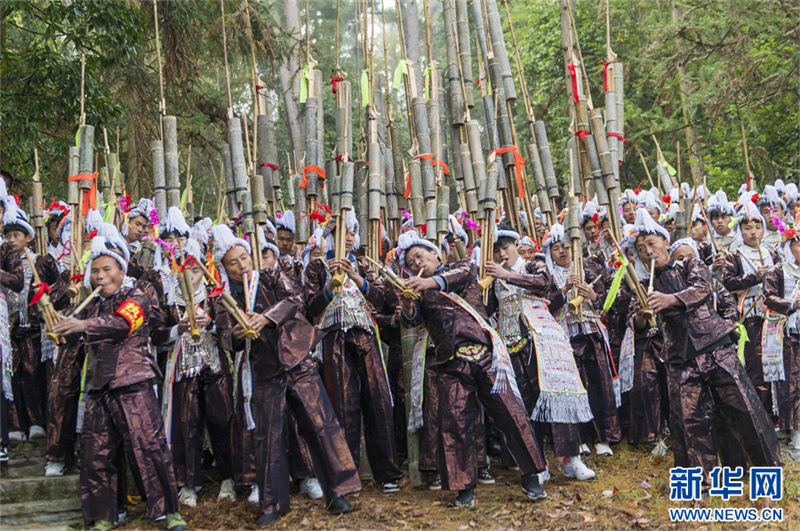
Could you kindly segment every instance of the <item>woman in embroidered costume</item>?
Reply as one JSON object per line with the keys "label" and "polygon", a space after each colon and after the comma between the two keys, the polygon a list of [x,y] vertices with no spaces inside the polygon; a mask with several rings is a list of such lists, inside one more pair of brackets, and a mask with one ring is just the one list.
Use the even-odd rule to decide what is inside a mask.
{"label": "woman in embroidered costume", "polygon": [[213,327],[213,309],[203,281],[203,272],[197,262],[205,259],[198,241],[188,238],[183,248],[183,262],[172,274],[181,276],[183,267],[187,267],[190,273],[199,339],[195,340],[190,333],[190,324],[183,292],[175,286],[165,294],[167,319],[161,337],[171,350],[167,362],[162,400],[166,434],[172,448],[178,482],[180,503],[192,507],[197,503],[197,492],[202,486],[203,430],[207,428],[214,457],[222,482],[218,498],[235,499],[232,446],[234,438],[232,383],[227,358],[218,348]]}
{"label": "woman in embroidered costume", "polygon": [[245,426],[240,427],[253,432],[256,480],[261,514],[256,523],[260,526],[272,523],[289,511],[289,472],[285,445],[287,408],[291,408],[297,419],[300,432],[314,451],[311,456],[315,474],[322,486],[328,511],[335,514],[348,512],[353,509],[343,496],[360,491],[360,480],[320,377],[309,355],[319,340],[319,334],[302,314],[302,291],[277,268],[252,271],[251,249],[248,243],[235,237],[227,226],[218,225],[211,229],[215,244],[214,262],[221,265],[219,272],[237,305],[245,310],[249,329],[258,334],[255,339],[246,338],[246,329],[225,310],[219,309],[215,321],[221,348],[236,353],[236,371],[241,377],[241,394],[236,395],[244,408]]}
{"label": "woman in embroidered costume", "polygon": [[512,363],[502,339],[486,322],[487,317],[478,286],[477,267],[466,259],[451,265],[442,265],[437,245],[410,232],[402,234],[398,242],[399,259],[401,266],[409,269],[414,276],[406,281],[407,287],[415,292],[414,299],[404,295],[401,315],[408,326],[425,325],[435,345],[435,355],[429,364],[438,372],[440,437],[439,442],[439,468],[444,489],[460,491],[455,502],[456,506],[471,506],[475,504],[474,490],[477,468],[474,428],[480,409],[478,400],[504,437],[506,446],[522,474],[522,490],[532,501],[547,497],[536,474],[545,470],[545,464],[517,385]]}
{"label": "woman in embroidered costume", "polygon": [[764,321],[765,310],[762,283],[766,271],[780,261],[778,255],[762,242],[764,232],[765,222],[756,203],[758,196],[753,192],[746,192],[740,199],[740,210],[734,220],[737,226],[737,239],[733,245],[733,251],[727,255],[722,280],[724,287],[737,296],[740,314],[749,339],[745,347],[744,357],[746,370],[766,410],[772,413],[772,395],[770,386],[766,381],[762,362],[760,338]]}
{"label": "woman in embroidered costume", "polygon": [[[570,254],[564,243],[564,229],[562,225],[554,224],[543,242],[547,266],[553,281],[552,288],[548,296],[551,312],[569,336],[578,370],[589,398],[594,419],[585,425],[586,431],[582,437],[585,443],[593,441],[598,455],[613,455],[610,444],[620,442],[621,432],[617,410],[620,401],[619,382],[611,354],[605,327],[595,310],[600,308],[606,290],[599,279],[593,286],[588,283],[595,280],[603,274],[603,265],[591,260],[584,261],[584,282],[580,282],[578,275],[573,272]],[[567,304],[573,286],[584,299],[580,314],[571,311]],[[587,453],[589,447],[583,447],[582,452]]]}
{"label": "woman in embroidered costume", "polygon": [[770,310],[767,314],[761,339],[765,380],[776,386],[777,402],[777,411],[781,432],[791,434],[790,448],[800,451],[800,315],[797,311],[800,307],[800,235],[797,225],[787,228],[780,224],[778,227],[783,236],[783,262],[770,268],[764,276],[763,286],[766,307]]}
{"label": "woman in embroidered costume", "polygon": [[[516,248],[521,236],[509,226],[501,224],[495,232],[494,262],[486,264],[487,274],[497,278],[492,286],[487,311],[492,314],[497,311],[498,331],[510,354],[519,388],[528,413],[533,421],[539,449],[544,448],[544,436],[551,429],[555,456],[563,458],[565,476],[585,480],[595,478],[595,473],[582,462],[579,454],[580,440],[580,424],[591,420],[592,414],[587,395],[577,370],[568,337],[549,312],[546,297],[550,290],[552,281],[545,265],[523,259]],[[540,482],[549,478],[549,471],[540,474]]]}
{"label": "woman in embroidered costume", "polygon": [[[344,430],[353,460],[358,467],[361,454],[361,427],[363,414],[366,451],[374,477],[385,493],[399,491],[398,481],[403,475],[397,463],[391,394],[387,375],[380,349],[379,331],[371,314],[371,308],[382,308],[385,296],[383,283],[364,258],[356,258],[351,251],[359,249],[359,227],[355,211],[351,209],[346,216],[345,227],[333,227],[333,220],[329,221],[325,242],[326,260],[311,261],[305,271],[305,294],[306,310],[310,319],[322,318],[318,326],[325,334],[322,343],[323,366],[322,373],[328,393],[340,424]],[[334,252],[334,230],[346,230],[345,243],[346,258],[336,259]],[[331,284],[332,276],[331,271],[340,268],[346,273],[340,292]]]}

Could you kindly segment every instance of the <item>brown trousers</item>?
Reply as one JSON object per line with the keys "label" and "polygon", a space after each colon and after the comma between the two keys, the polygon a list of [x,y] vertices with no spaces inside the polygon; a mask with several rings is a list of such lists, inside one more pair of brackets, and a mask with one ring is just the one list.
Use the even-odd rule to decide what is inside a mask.
{"label": "brown trousers", "polygon": [[334,499],[361,490],[360,478],[347,446],[343,432],[337,421],[319,374],[310,359],[306,359],[294,368],[269,380],[255,382],[251,404],[255,425],[253,437],[255,455],[256,481],[259,488],[260,507],[263,514],[284,514],[289,511],[289,468],[286,445],[286,424],[287,406],[292,410],[297,420],[298,432],[308,445],[315,477],[319,480],[328,503]]}
{"label": "brown trousers", "polygon": [[492,356],[489,352],[476,361],[469,361],[456,357],[435,368],[439,374],[439,421],[441,428],[439,443],[439,469],[445,490],[460,490],[475,487],[478,465],[474,434],[475,419],[480,412],[479,403],[483,405],[486,412],[494,421],[504,440],[505,444],[522,474],[539,472],[545,469],[545,464],[523,403],[509,391],[505,393],[491,393],[496,377],[491,370]]}
{"label": "brown trousers", "polygon": [[106,389],[90,394],[87,401],[81,443],[81,491],[84,519],[87,525],[100,520],[115,522],[117,516],[119,477],[117,466],[121,461],[118,453],[123,445],[129,461],[140,481],[147,501],[147,516],[152,519],[171,513],[179,512],[177,488],[174,471],[172,456],[164,434],[160,406],[150,382],[146,381],[112,390]]}
{"label": "brown trousers", "polygon": [[714,417],[717,413],[728,427],[731,435],[743,448],[754,466],[782,466],[776,434],[756,391],[737,357],[735,343],[702,355],[682,365],[668,365],[668,382],[670,393],[672,448],[676,467],[702,467],[706,476],[717,464],[717,450],[714,439]]}

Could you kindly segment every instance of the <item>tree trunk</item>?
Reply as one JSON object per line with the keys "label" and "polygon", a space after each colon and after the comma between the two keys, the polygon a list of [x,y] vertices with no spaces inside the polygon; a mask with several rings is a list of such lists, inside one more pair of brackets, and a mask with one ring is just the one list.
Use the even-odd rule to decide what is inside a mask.
{"label": "tree trunk", "polygon": [[418,96],[423,94],[423,80],[420,51],[420,43],[424,37],[420,34],[419,17],[419,13],[417,0],[403,0],[404,6],[404,27],[406,50],[408,58],[413,64],[416,70],[415,75]]}
{"label": "tree trunk", "polygon": [[[288,127],[294,152],[292,161],[300,161],[303,150],[303,142],[296,103],[299,95],[299,82],[298,75],[300,70],[295,51],[289,54],[279,68],[279,74],[287,115]],[[284,0],[284,10],[286,21],[286,29],[298,38],[298,43],[300,38],[300,21],[297,0]]]}
{"label": "tree trunk", "polygon": [[[683,119],[685,126],[685,133],[687,145],[687,150],[693,183],[703,183],[704,162],[700,154],[700,146],[698,142],[697,130],[694,124],[695,120],[696,110],[690,100],[690,96],[695,90],[694,83],[686,76],[685,63],[687,59],[685,53],[681,53],[683,60],[677,63],[677,69],[680,81],[679,85]],[[673,22],[677,25],[682,24],[683,10],[673,1],[671,11]],[[685,47],[679,35],[678,47],[682,51]]]}

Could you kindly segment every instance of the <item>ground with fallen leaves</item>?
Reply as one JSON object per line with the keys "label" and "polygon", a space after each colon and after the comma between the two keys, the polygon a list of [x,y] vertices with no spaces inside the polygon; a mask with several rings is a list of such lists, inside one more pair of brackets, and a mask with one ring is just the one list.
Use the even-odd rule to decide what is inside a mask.
{"label": "ground with fallen leaves", "polygon": [[[451,506],[456,493],[428,491],[426,487],[405,484],[398,494],[383,495],[371,481],[366,481],[362,493],[348,497],[355,509],[352,513],[337,517],[327,514],[321,502],[313,501],[298,493],[292,496],[291,512],[273,525],[270,529],[347,529],[351,530],[386,529],[437,529],[457,531],[476,529],[508,530],[615,529],[670,529],[745,530],[761,528],[793,530],[800,528],[800,463],[791,461],[788,452],[784,452],[784,497],[780,502],[750,501],[745,497],[724,502],[718,498],[711,498],[696,507],[783,507],[784,522],[758,526],[754,523],[703,525],[670,523],[668,508],[679,506],[669,501],[669,469],[673,459],[669,453],[666,461],[654,462],[647,449],[620,444],[614,447],[615,455],[611,457],[590,456],[584,460],[597,472],[597,479],[585,482],[563,478],[561,463],[550,457],[552,479],[545,484],[549,498],[533,504],[521,493],[519,473],[494,467],[491,471],[497,481],[497,485],[476,487],[477,504],[472,509],[457,509]],[[183,508],[182,513],[192,529],[254,529],[258,511],[256,506],[245,501],[246,496],[242,490],[236,502],[216,500],[219,484],[209,480],[209,485],[201,491],[197,508]],[[163,524],[150,522],[144,515],[143,503],[131,508],[131,517],[124,529],[163,529]]]}

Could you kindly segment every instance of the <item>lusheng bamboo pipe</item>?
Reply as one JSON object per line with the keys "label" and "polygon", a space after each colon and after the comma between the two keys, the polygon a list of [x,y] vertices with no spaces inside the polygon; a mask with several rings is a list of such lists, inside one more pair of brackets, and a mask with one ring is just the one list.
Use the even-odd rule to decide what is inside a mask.
{"label": "lusheng bamboo pipe", "polygon": [[[47,329],[47,335],[50,340],[57,345],[62,345],[66,341],[58,334],[52,332],[54,326],[61,321],[61,317],[56,312],[49,298],[49,296],[46,292],[41,295],[36,304],[45,321]],[[42,284],[32,256],[30,250],[26,249],[26,258],[31,269],[35,285],[38,286]]]}
{"label": "lusheng bamboo pipe", "polygon": [[190,335],[194,341],[199,341],[201,336],[197,323],[197,318],[193,295],[194,290],[191,278],[191,273],[187,265],[187,261],[183,252],[183,244],[179,241],[179,253],[181,264],[181,270],[179,273],[179,283],[186,306],[186,310],[190,323]]}
{"label": "lusheng bamboo pipe", "polygon": [[390,284],[401,290],[403,296],[415,300],[419,298],[418,294],[413,290],[408,289],[403,279],[397,276],[390,268],[371,258],[368,256],[365,257],[375,270],[378,273],[384,276]]}
{"label": "lusheng bamboo pipe", "polygon": [[81,303],[70,315],[77,315],[84,310],[93,299],[98,295],[101,290],[103,286],[102,285],[98,285]]}
{"label": "lusheng bamboo pipe", "polygon": [[[570,310],[574,312],[579,310],[585,301],[585,297],[582,295],[578,295],[578,296],[570,300],[568,304]],[[593,288],[602,275],[598,275],[588,286]]]}
{"label": "lusheng bamboo pipe", "polygon": [[[238,305],[228,291],[222,290],[220,294],[220,301],[229,314],[242,326],[245,331],[245,336],[249,339],[256,339],[259,335],[250,327],[248,317]],[[213,283],[215,287],[219,288],[220,286],[217,280],[209,271],[201,259],[196,262],[202,270],[206,278]]]}

